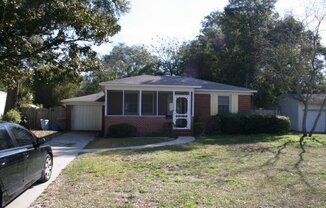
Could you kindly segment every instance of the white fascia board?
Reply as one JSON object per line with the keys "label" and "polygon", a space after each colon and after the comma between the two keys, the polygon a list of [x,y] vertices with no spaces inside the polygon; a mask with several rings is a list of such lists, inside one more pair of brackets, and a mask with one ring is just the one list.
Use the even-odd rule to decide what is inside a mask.
{"label": "white fascia board", "polygon": [[249,91],[241,90],[216,90],[210,89],[212,90],[208,89],[195,89],[195,93],[201,94],[202,93],[210,93],[214,92],[219,93],[231,93],[244,94],[248,95],[246,94],[253,94],[258,92],[255,90],[247,90]]}

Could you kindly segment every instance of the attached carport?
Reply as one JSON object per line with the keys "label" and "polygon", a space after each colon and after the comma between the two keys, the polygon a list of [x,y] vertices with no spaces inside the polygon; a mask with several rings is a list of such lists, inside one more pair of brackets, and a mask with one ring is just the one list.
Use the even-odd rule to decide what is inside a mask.
{"label": "attached carport", "polygon": [[101,131],[103,127],[104,112],[104,102],[105,100],[103,91],[95,94],[84,96],[78,97],[62,100],[62,102],[66,107],[66,122],[67,130],[80,131]]}

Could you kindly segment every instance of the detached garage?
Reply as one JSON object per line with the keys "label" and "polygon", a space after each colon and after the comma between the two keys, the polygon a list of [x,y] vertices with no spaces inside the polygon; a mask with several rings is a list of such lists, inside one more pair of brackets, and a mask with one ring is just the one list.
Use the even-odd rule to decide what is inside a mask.
{"label": "detached garage", "polygon": [[103,91],[102,93],[98,93],[90,95],[63,100],[62,101],[66,108],[66,122],[67,130],[80,131],[101,131],[102,129],[103,118],[104,112],[103,113],[104,105],[104,100],[105,100]]}
{"label": "detached garage", "polygon": [[[302,131],[302,123],[304,111],[304,107],[302,103],[298,99],[297,95],[291,94],[287,94],[289,95],[284,95],[280,96],[279,101],[279,108],[281,114],[289,117],[291,121],[291,129],[297,131]],[[309,105],[306,123],[306,127],[307,131],[311,130],[322,104],[325,98],[326,94],[314,94],[310,100]],[[326,133],[326,106],[324,106],[323,110],[316,126],[315,131],[321,133]]]}

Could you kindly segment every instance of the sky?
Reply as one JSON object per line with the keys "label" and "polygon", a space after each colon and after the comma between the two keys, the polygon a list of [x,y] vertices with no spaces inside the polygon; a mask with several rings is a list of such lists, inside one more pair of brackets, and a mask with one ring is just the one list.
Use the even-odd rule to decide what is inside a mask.
{"label": "sky", "polygon": [[[223,11],[223,9],[227,4],[229,0],[130,0],[131,10],[120,18],[119,23],[122,27],[120,32],[111,38],[110,43],[103,44],[100,46],[93,46],[93,49],[101,55],[108,54],[111,50],[113,46],[119,43],[124,43],[129,46],[134,45],[141,45],[143,44],[149,46],[155,44],[160,38],[167,39],[174,39],[180,42],[192,40],[200,33],[201,23],[205,16],[216,10]],[[278,0],[275,7],[276,11],[282,15],[290,13],[296,16],[301,17],[305,14],[305,6],[309,4],[313,0]],[[322,35],[323,39],[323,43],[326,43],[326,22],[325,20],[323,27]]]}

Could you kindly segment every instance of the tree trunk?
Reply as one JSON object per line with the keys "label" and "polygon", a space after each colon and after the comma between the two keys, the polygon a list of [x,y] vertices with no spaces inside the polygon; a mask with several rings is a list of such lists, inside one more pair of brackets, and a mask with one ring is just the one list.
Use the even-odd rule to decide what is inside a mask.
{"label": "tree trunk", "polygon": [[320,108],[317,116],[315,120],[312,128],[309,133],[309,137],[311,137],[313,132],[314,132],[314,131],[316,127],[322,112],[323,112],[323,109],[325,105],[326,101],[326,97],[325,97],[322,104]]}
{"label": "tree trunk", "polygon": [[307,136],[306,125],[307,116],[308,110],[308,102],[303,102],[304,106],[304,112],[302,122],[302,127],[303,137]]}
{"label": "tree trunk", "polygon": [[16,86],[15,86],[12,88],[8,88],[7,92],[7,96],[6,101],[4,113],[5,113],[12,109],[17,107],[18,105],[18,100],[19,88],[19,84],[20,83],[16,82]]}

